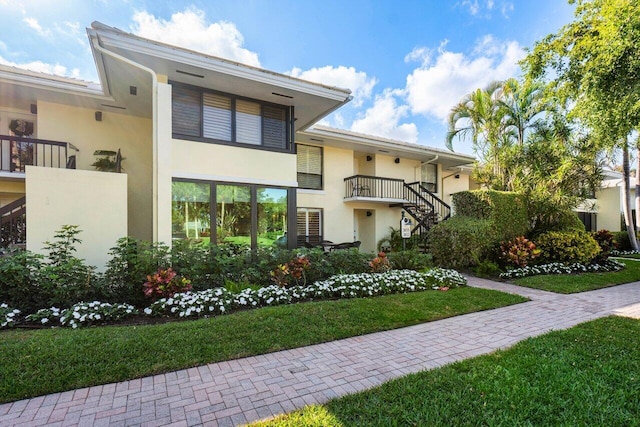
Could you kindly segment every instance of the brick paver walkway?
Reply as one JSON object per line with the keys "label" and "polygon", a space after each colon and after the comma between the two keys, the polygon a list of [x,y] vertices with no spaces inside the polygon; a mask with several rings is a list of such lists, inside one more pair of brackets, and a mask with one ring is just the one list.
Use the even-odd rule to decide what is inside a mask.
{"label": "brick paver walkway", "polygon": [[322,403],[334,397],[363,390],[400,376],[508,347],[528,337],[539,335],[554,329],[564,329],[586,321],[611,314],[640,315],[640,282],[573,295],[561,295],[473,278],[469,278],[470,285],[521,294],[530,298],[530,302],[414,326],[259,356],[208,365],[146,378],[58,393],[0,405],[0,426],[54,425],[121,426],[148,425],[205,426],[229,426],[242,424],[299,408],[307,404]]}

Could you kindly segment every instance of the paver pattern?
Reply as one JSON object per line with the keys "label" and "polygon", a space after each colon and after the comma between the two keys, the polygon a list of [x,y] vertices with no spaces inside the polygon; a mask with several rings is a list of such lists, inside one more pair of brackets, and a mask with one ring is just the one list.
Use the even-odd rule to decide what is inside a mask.
{"label": "paver pattern", "polygon": [[235,426],[297,409],[309,404],[322,403],[334,397],[367,389],[394,378],[511,346],[524,339],[554,330],[569,328],[579,323],[614,314],[640,317],[640,282],[572,295],[562,295],[469,277],[469,285],[519,294],[530,298],[531,302],[456,317],[419,325],[259,356],[229,361],[128,381],[68,391],[0,405],[0,427],[49,425],[54,426],[78,425],[83,426]]}

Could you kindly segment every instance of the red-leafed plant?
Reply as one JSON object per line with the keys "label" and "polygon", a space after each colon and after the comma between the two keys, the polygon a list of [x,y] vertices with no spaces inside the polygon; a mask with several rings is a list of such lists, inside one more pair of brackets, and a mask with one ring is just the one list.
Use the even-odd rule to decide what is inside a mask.
{"label": "red-leafed plant", "polygon": [[594,238],[600,247],[601,251],[598,255],[596,259],[600,261],[605,261],[609,257],[611,250],[617,249],[617,245],[611,232],[605,229],[602,229],[592,234]]}
{"label": "red-leafed plant", "polygon": [[501,258],[508,263],[518,267],[525,267],[533,260],[541,255],[541,250],[536,248],[536,244],[522,236],[520,236],[508,242],[503,242],[501,245]]}
{"label": "red-leafed plant", "polygon": [[270,272],[271,280],[279,286],[286,287],[293,285],[306,285],[306,276],[305,272],[310,266],[310,261],[306,256],[302,255],[294,258],[287,263],[278,265],[275,269]]}
{"label": "red-leafed plant", "polygon": [[391,265],[387,257],[386,253],[381,251],[376,258],[369,262],[369,265],[373,273],[380,273],[389,271],[391,269]]}
{"label": "red-leafed plant", "polygon": [[178,293],[190,291],[192,287],[190,280],[177,274],[171,267],[166,269],[159,269],[156,273],[147,276],[147,282],[144,283],[143,288],[144,294],[153,300],[160,298],[168,298]]}

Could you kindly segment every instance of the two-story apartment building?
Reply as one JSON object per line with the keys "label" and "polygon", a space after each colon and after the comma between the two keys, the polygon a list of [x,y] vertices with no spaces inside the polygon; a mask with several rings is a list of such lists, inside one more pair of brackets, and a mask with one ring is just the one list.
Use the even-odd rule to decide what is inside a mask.
{"label": "two-story apartment building", "polygon": [[[361,250],[372,251],[391,225],[397,227],[403,210],[413,221],[414,232],[421,232],[433,222],[449,216],[450,193],[470,188],[468,165],[472,157],[416,145],[320,126],[315,123],[351,100],[350,91],[306,81],[149,40],[94,22],[88,33],[100,81],[96,84],[0,66],[0,196],[1,246],[20,243],[37,252],[62,224],[77,224],[83,230],[81,255],[94,265],[102,265],[117,238],[127,235],[142,239],[167,243],[182,238],[245,243],[253,247],[275,244],[292,247],[328,240],[336,242],[361,241]],[[96,172],[95,163],[106,156],[122,167],[122,173]]]}

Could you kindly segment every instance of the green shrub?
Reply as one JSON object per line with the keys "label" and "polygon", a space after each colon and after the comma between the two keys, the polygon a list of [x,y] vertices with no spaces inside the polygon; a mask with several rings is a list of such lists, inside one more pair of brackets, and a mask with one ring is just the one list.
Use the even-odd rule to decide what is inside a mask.
{"label": "green shrub", "polygon": [[626,231],[613,232],[613,241],[616,246],[616,249],[620,251],[628,251],[633,250],[629,237],[628,232]]}
{"label": "green shrub", "polygon": [[39,291],[43,293],[42,298],[46,300],[46,304],[37,308],[52,306],[67,308],[80,301],[86,300],[101,299],[104,295],[102,287],[96,276],[95,267],[86,265],[84,261],[75,256],[76,249],[75,245],[82,241],[76,236],[81,232],[76,225],[64,225],[54,236],[54,240],[45,242],[44,250],[48,253],[37,277]]}
{"label": "green shrub", "polygon": [[[533,219],[534,227],[532,234],[535,236],[550,231],[585,231],[585,227],[583,223],[574,211],[569,210],[563,211],[558,211],[556,207],[552,206],[546,209],[538,205],[537,209],[538,213]],[[542,205],[548,204],[548,203],[539,201],[535,203]]]}
{"label": "green shrub", "polygon": [[170,267],[169,251],[168,246],[161,244],[155,244],[129,237],[125,237],[118,240],[115,246],[108,252],[112,257],[108,262],[103,277],[109,302],[115,302],[128,303],[140,307],[146,306],[148,302],[143,293],[143,285],[146,281],[148,275],[155,273],[158,269]]}
{"label": "green shrub", "polygon": [[555,262],[568,263],[577,263],[588,264],[594,260],[601,250],[597,242],[589,233],[582,231],[550,231],[540,235],[536,240],[537,247],[541,250],[540,262],[547,263]]}
{"label": "green shrub", "polygon": [[488,190],[461,191],[452,195],[453,204],[455,208],[456,216],[463,216],[490,221],[499,240],[510,240],[518,236],[526,235],[529,230],[529,220],[525,197],[519,193]]}
{"label": "green shrub", "polygon": [[399,270],[407,269],[419,271],[428,268],[433,267],[433,255],[424,253],[415,250],[409,250],[396,252],[392,252],[387,255],[392,268]]}
{"label": "green shrub", "polygon": [[476,266],[473,270],[474,274],[479,277],[487,278],[494,277],[498,277],[501,272],[501,270],[498,264],[487,259],[485,259]]}
{"label": "green shrub", "polygon": [[403,239],[401,236],[400,228],[389,227],[389,234],[378,241],[377,246],[378,252],[396,252],[406,250],[417,249],[422,241],[419,235],[415,234],[407,239]]}
{"label": "green shrub", "polygon": [[29,313],[34,312],[40,308],[47,306],[48,301],[48,297],[42,290],[39,285],[39,279],[43,261],[43,256],[27,251],[19,250],[0,257],[0,302],[5,302],[10,306],[18,309],[25,313]]}
{"label": "green shrub", "polygon": [[433,256],[434,261],[437,265],[449,268],[467,268],[477,265],[481,259],[486,259],[497,246],[500,239],[494,229],[490,220],[465,217],[457,215],[438,224],[429,231],[427,240],[429,251]]}

